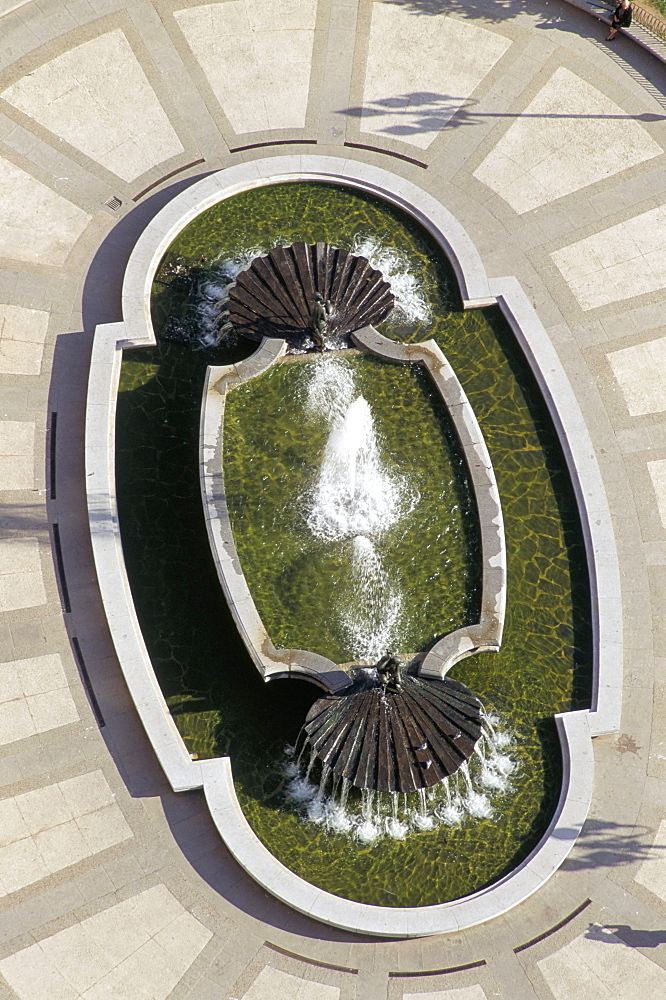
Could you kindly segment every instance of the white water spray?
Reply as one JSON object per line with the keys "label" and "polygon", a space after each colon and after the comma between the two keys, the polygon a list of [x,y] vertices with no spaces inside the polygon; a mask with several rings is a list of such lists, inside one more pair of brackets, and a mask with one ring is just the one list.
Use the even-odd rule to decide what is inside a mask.
{"label": "white water spray", "polygon": [[326,541],[338,541],[351,536],[377,537],[391,527],[403,515],[401,483],[383,468],[380,459],[376,432],[370,407],[364,396],[358,396],[347,408],[340,420],[334,420],[326,446],[318,480],[312,494],[311,506],[306,523],[314,535]]}
{"label": "white water spray", "polygon": [[351,252],[366,258],[373,267],[381,271],[384,279],[390,283],[395,302],[394,311],[399,314],[396,319],[412,323],[429,321],[430,317],[430,307],[416,277],[410,270],[410,263],[407,255],[392,247],[384,245],[381,241],[371,237],[357,237],[354,241]]}
{"label": "white water spray", "polygon": [[214,347],[220,342],[220,313],[228,298],[230,287],[241,272],[248,269],[254,259],[266,252],[258,248],[251,248],[236,258],[220,260],[212,266],[212,272],[204,279],[199,282],[194,294],[194,314],[199,332],[198,340],[202,347]]}
{"label": "white water spray", "polygon": [[[395,300],[394,317],[396,321],[412,323],[429,321],[430,317],[430,308],[416,277],[411,271],[408,257],[400,251],[384,244],[378,239],[371,237],[357,237],[350,249],[351,253],[366,257],[373,267],[377,268],[391,285]],[[198,284],[193,296],[193,312],[199,333],[197,338],[202,347],[216,346],[220,340],[219,323],[220,313],[228,297],[229,288],[240,272],[247,269],[255,258],[266,255],[272,247],[257,247],[245,249],[233,259],[220,259],[212,265],[209,275]],[[286,245],[286,241],[279,242],[275,245]]]}
{"label": "white water spray", "polygon": [[352,542],[350,582],[353,600],[346,603],[341,613],[341,625],[348,647],[355,650],[360,660],[377,661],[394,643],[396,636],[402,608],[402,599],[399,591],[387,578],[382,559],[371,541],[363,535],[357,535]]}
{"label": "white water spray", "polygon": [[471,820],[490,819],[497,814],[493,800],[511,790],[511,780],[518,767],[510,751],[513,741],[511,734],[502,728],[496,729],[500,720],[483,714],[483,730],[472,757],[452,776],[429,789],[410,794],[384,793],[364,790],[350,798],[351,786],[344,778],[327,794],[326,787],[330,782],[330,773],[317,784],[301,776],[301,768],[294,773],[292,747],[284,771],[287,781],[285,788],[287,802],[305,820],[333,832],[346,834],[360,843],[369,844],[386,837],[401,841],[410,833],[432,830],[440,826],[455,827]]}
{"label": "white water spray", "polygon": [[317,365],[308,386],[305,409],[311,417],[324,418],[330,429],[318,476],[305,501],[305,523],[313,536],[325,544],[341,546],[349,567],[347,583],[337,593],[337,611],[344,642],[356,658],[363,660],[377,660],[396,640],[402,604],[400,593],[377,548],[377,541],[415,506],[419,495],[409,490],[405,481],[387,469],[381,458],[379,442],[371,409],[366,399],[357,393],[352,372],[344,362],[329,358]]}

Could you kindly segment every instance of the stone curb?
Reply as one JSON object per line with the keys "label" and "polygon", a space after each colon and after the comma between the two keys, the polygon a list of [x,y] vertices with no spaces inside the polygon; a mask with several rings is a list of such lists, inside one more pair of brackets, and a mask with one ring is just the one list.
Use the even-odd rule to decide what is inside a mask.
{"label": "stone curb", "polygon": [[201,762],[205,795],[214,822],[227,847],[244,870],[284,903],[304,914],[325,923],[363,934],[399,938],[430,936],[463,930],[502,915],[537,891],[565,860],[581,831],[586,818],[593,789],[594,765],[587,710],[555,716],[563,754],[563,783],[555,815],[537,847],[514,871],[495,884],[463,899],[436,905],[408,908],[380,907],[349,901],[316,888],[280,864],[254,834],[238,803],[229,758]]}
{"label": "stone curb", "polygon": [[[89,383],[86,429],[86,481],[93,553],[109,627],[130,693],[166,776],[175,790],[203,787],[218,831],[238,861],[266,890],[290,906],[328,924],[378,936],[415,937],[463,929],[499,916],[532,894],[555,873],[571,849],[588,813],[593,787],[594,763],[590,735],[615,730],[621,704],[621,608],[616,549],[603,484],[585,425],[570,385],[546,332],[515,278],[498,279],[489,284],[481,259],[460,224],[430,196],[405,180],[368,165],[327,157],[307,156],[265,159],[224,170],[195,184],[165,207],[146,228],[130,258],[123,287],[123,323],[97,327]],[[466,306],[499,302],[541,384],[574,476],[596,604],[594,709],[555,716],[562,747],[564,776],[559,803],[547,832],[529,857],[503,880],[467,898],[431,907],[395,909],[357,904],[322,891],[294,875],[267,852],[244,819],[234,790],[229,759],[192,762],[162,697],[138,626],[123,562],[115,500],[114,461],[116,395],[122,348],[154,343],[149,310],[150,286],[163,252],[178,232],[206,207],[241,190],[278,181],[308,179],[341,183],[369,190],[402,207],[425,225],[447,252],[460,279]]]}
{"label": "stone curb", "polygon": [[[475,495],[482,541],[483,583],[480,623],[458,629],[439,640],[420,662],[419,674],[442,679],[456,662],[479,651],[497,651],[500,647],[506,604],[506,550],[501,507],[492,464],[476,417],[452,368],[434,340],[415,345],[403,345],[385,338],[371,326],[352,333],[352,341],[361,349],[396,363],[423,365],[430,375],[450,414],[465,456]],[[261,374],[285,354],[285,341],[265,339],[256,353],[239,364],[208,369],[202,409],[200,437],[200,482],[210,543],[219,579],[240,633],[255,665],[264,679],[296,673],[305,674],[330,692],[340,690],[350,682],[349,676],[332,661],[305,650],[276,649],[270,640],[254,603],[239,561],[227,509],[223,467],[224,401],[228,390]]]}
{"label": "stone curb", "polygon": [[458,379],[442,351],[433,340],[411,345],[401,344],[384,337],[370,326],[351,335],[356,345],[387,360],[402,364],[421,364],[428,372],[443,400],[453,422],[466,462],[474,493],[478,514],[482,546],[482,593],[480,621],[476,624],[460,628],[442,637],[426,654],[419,667],[420,675],[441,679],[459,660],[482,651],[497,651],[500,647],[506,607],[506,548],[502,510],[493,467],[478,421]]}
{"label": "stone curb", "polygon": [[529,300],[515,277],[491,280],[491,288],[535,376],[554,423],[566,460],[577,500],[586,548],[591,595],[593,635],[593,684],[590,731],[593,736],[612,733],[619,731],[622,698],[623,656],[622,631],[622,603],[619,565],[608,500],[590,436],[573,389],[550,339]]}
{"label": "stone curb", "polygon": [[118,520],[115,483],[115,420],[122,351],[128,344],[124,323],[116,323],[96,327],[89,372],[85,433],[85,470],[88,513],[94,558],[102,601],[119,662],[131,696],[149,740],[175,792],[201,787],[199,765],[192,761],[170,713],[156,678],[137,617],[125,566]]}
{"label": "stone curb", "polygon": [[207,530],[218,577],[239,632],[254,663],[264,680],[303,674],[326,691],[335,692],[347,686],[351,679],[337,664],[322,655],[299,649],[276,649],[267,632],[252,597],[238,557],[228,512],[224,482],[223,458],[224,416],[226,396],[229,389],[260,375],[280,359],[286,352],[286,341],[265,338],[256,352],[248,358],[234,365],[208,368],[202,405],[199,446],[200,454],[200,482]]}

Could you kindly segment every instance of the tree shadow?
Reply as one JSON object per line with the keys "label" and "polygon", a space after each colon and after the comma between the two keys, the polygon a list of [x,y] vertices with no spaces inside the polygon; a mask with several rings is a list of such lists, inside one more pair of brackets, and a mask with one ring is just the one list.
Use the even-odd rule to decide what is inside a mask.
{"label": "tree shadow", "polygon": [[538,15],[545,26],[559,22],[559,14],[544,12],[542,5],[518,0],[387,0],[391,4],[407,8],[413,14],[423,16],[434,16],[442,14],[455,14],[462,18],[473,20],[483,19],[497,23],[513,19],[524,13]]}
{"label": "tree shadow", "polygon": [[[363,105],[346,108],[337,112],[342,115],[367,120],[390,114],[395,117],[396,123],[380,129],[383,134],[401,137],[478,124],[485,120],[499,119],[580,120],[630,120],[644,123],[666,121],[666,115],[647,112],[635,115],[625,114],[533,114],[521,112],[481,112],[474,110],[479,101],[471,98],[463,98],[441,93],[425,91],[416,91],[376,100]],[[408,117],[413,119],[407,123],[399,121]]]}
{"label": "tree shadow", "polygon": [[[336,112],[342,115],[366,120],[389,114],[396,118],[396,124],[381,128],[381,133],[401,137],[438,131],[446,127],[454,128],[476,123],[468,107],[478,102],[437,92],[417,91],[380,99],[360,106],[350,107]],[[408,116],[413,119],[408,123],[399,120]]]}
{"label": "tree shadow", "polygon": [[[622,866],[654,858],[657,852],[664,851],[665,847],[645,842],[651,833],[648,827],[630,825],[598,819],[589,819],[578,836],[574,853],[561,866],[563,870],[576,871]],[[564,828],[553,832],[553,838],[565,840],[576,840],[577,830]]]}
{"label": "tree shadow", "polygon": [[[440,15],[452,15],[460,19],[500,24],[526,14],[532,18],[532,26],[538,30],[554,30],[575,35],[603,45],[610,13],[616,4],[597,0],[586,0],[587,11],[562,0],[550,0],[548,13],[542,3],[522,2],[518,0],[386,0],[391,4],[404,8],[416,16],[432,17]],[[339,113],[347,116],[372,118],[389,113],[421,115],[422,119],[408,125],[399,123],[382,131],[397,138],[450,127],[475,124],[483,117],[513,117],[509,115],[483,116],[469,112],[470,100],[446,94],[417,91],[400,95],[393,95],[369,103],[364,107],[343,109]],[[664,81],[664,65],[629,37],[620,39],[619,47],[606,46],[609,58],[647,89],[659,103]],[[663,120],[662,115],[626,116],[644,122]]]}
{"label": "tree shadow", "polygon": [[633,948],[655,948],[666,943],[666,930],[652,930],[636,929],[626,924],[610,924],[604,925],[590,924],[585,934],[586,938],[611,944],[618,944],[622,943]]}

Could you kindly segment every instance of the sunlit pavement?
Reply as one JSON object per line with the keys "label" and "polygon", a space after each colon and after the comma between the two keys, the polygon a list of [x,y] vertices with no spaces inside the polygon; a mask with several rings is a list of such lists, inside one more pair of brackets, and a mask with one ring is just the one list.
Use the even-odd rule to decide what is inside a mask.
{"label": "sunlit pavement", "polygon": [[[603,24],[559,0],[545,4],[510,0],[237,0],[207,4],[177,0],[0,2],[0,766],[0,998],[27,1000],[232,1000],[600,1000],[642,1000],[666,995],[666,660],[661,647],[666,631],[666,168],[666,67],[626,37],[607,47]],[[424,188],[452,212],[473,238],[491,278],[513,274],[527,291],[573,384],[600,463],[617,537],[623,588],[625,687],[621,732],[595,741],[596,790],[589,821],[569,860],[541,891],[505,916],[459,934],[402,942],[363,940],[295,914],[262,892],[231,860],[212,824],[200,792],[176,796],[167,787],[129,701],[105,624],[91,558],[84,499],[83,416],[91,338],[96,324],[120,319],[119,285],[136,236],[160,207],[192,179],[238,161],[317,151],[379,166]]]}

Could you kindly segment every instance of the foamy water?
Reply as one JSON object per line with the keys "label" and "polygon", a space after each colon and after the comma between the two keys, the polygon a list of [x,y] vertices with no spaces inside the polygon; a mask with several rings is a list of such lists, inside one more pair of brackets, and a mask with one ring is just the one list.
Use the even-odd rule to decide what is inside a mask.
{"label": "foamy water", "polygon": [[254,248],[245,252],[237,258],[220,260],[213,265],[210,274],[198,284],[193,297],[196,322],[199,329],[199,341],[202,347],[212,347],[220,343],[220,314],[228,298],[230,287],[240,273],[248,268],[254,259],[265,252],[258,248]]}
{"label": "foamy water", "polygon": [[390,283],[395,300],[394,311],[400,314],[397,318],[411,323],[429,321],[431,313],[429,304],[417,278],[410,269],[410,263],[407,255],[392,247],[386,246],[373,237],[357,237],[352,245],[351,252],[366,258],[372,266],[382,272],[384,279]]}
{"label": "foamy water", "polygon": [[380,460],[376,431],[370,406],[363,396],[358,396],[346,409],[340,418],[334,415],[317,482],[311,495],[310,507],[306,520],[307,526],[315,536],[326,541],[336,541],[353,536],[377,537],[393,526],[402,515],[402,493],[400,480],[385,470]]}
{"label": "foamy water", "polygon": [[342,420],[347,409],[353,400],[358,395],[354,374],[350,367],[342,361],[331,358],[324,358],[313,366],[303,392],[303,404],[306,415],[311,419],[323,418],[329,426]]}
{"label": "foamy water", "polygon": [[[394,318],[398,321],[413,323],[427,321],[430,317],[430,307],[416,277],[411,271],[408,256],[393,248],[385,246],[377,239],[370,237],[357,237],[350,248],[352,253],[366,257],[373,267],[381,271],[385,279],[390,283],[395,299]],[[198,284],[193,295],[193,311],[199,334],[197,339],[202,347],[216,346],[221,341],[220,330],[220,314],[228,298],[229,288],[240,272],[247,269],[255,258],[266,255],[270,247],[252,247],[233,258],[220,259],[213,264],[207,277]],[[344,346],[337,342],[326,345],[333,349]]]}
{"label": "foamy water", "polygon": [[457,773],[430,789],[407,795],[367,791],[354,795],[350,804],[350,785],[343,780],[331,781],[330,773],[323,774],[319,784],[315,784],[310,776],[314,760],[296,761],[294,747],[286,747],[284,768],[286,803],[300,815],[303,820],[336,833],[344,834],[361,843],[369,844],[384,838],[401,840],[413,833],[432,830],[442,826],[455,827],[471,821],[496,817],[495,799],[511,790],[518,765],[511,752],[514,742],[510,733],[500,725],[498,718],[484,715],[482,735],[469,762],[465,762]]}
{"label": "foamy water", "polygon": [[336,609],[341,636],[354,657],[361,660],[378,660],[397,640],[402,607],[402,597],[390,568],[386,566],[377,546],[378,540],[414,508],[419,495],[410,490],[405,479],[386,467],[381,457],[379,441],[371,408],[366,399],[358,394],[353,373],[345,362],[330,357],[315,365],[305,393],[305,410],[311,419],[325,420],[330,430],[315,483],[304,500],[305,527],[319,542],[338,547],[348,566],[347,586],[338,591]]}

